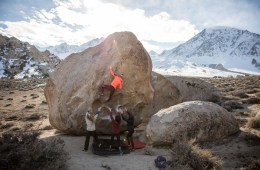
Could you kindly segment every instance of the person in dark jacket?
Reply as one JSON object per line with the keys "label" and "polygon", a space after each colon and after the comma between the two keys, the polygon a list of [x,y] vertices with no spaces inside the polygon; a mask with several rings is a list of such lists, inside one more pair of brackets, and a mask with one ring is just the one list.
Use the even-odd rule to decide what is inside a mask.
{"label": "person in dark jacket", "polygon": [[[126,118],[122,113],[122,119],[127,122],[127,129],[128,133],[126,137],[127,137],[128,145],[131,146],[131,149],[133,152],[135,147],[134,146],[133,138],[134,128],[134,116],[129,111],[128,112],[126,107],[125,109],[126,113],[128,114],[128,118]],[[130,144],[131,142],[131,145]]]}

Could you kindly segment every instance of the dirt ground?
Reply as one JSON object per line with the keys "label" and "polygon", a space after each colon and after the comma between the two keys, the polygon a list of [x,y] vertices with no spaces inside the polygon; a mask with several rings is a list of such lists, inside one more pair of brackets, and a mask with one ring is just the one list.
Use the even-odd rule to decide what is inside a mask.
{"label": "dirt ground", "polygon": [[[171,158],[171,152],[169,148],[148,148],[140,149],[122,156],[115,156],[103,157],[92,154],[91,149],[87,152],[82,152],[85,136],[71,136],[59,133],[57,130],[53,129],[48,120],[48,106],[45,99],[43,90],[45,85],[45,80],[32,79],[28,80],[14,80],[0,79],[0,135],[6,132],[25,131],[38,130],[42,132],[40,137],[45,140],[59,137],[65,141],[65,150],[69,153],[70,157],[67,163],[70,169],[94,169],[98,170],[109,169],[127,169],[131,170],[144,169],[157,169],[154,165],[154,160],[158,155],[162,155],[169,159]],[[202,78],[206,81],[209,82],[218,88],[221,92],[223,97],[219,104],[232,101],[224,107],[235,116],[239,122],[240,126],[240,132],[227,138],[212,142],[204,143],[200,144],[201,148],[208,149],[216,156],[222,159],[223,163],[223,169],[239,169],[244,165],[254,160],[260,160],[260,130],[251,128],[246,125],[248,120],[260,112],[260,76],[247,76],[235,78],[222,78],[218,77],[212,78]],[[136,137],[144,131],[139,130]]]}

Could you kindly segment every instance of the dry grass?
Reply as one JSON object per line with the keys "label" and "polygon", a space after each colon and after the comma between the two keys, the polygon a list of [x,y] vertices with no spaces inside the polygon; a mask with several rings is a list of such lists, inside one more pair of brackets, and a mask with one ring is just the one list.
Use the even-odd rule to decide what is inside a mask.
{"label": "dry grass", "polygon": [[242,137],[244,138],[241,139],[246,140],[244,141],[248,144],[246,145],[255,146],[259,146],[260,144],[260,137],[256,136],[258,135],[252,134],[248,134]]}
{"label": "dry grass", "polygon": [[15,125],[13,124],[15,123],[6,123],[4,124],[0,124],[0,129],[7,129]]}
{"label": "dry grass", "polygon": [[47,169],[51,169],[55,170],[62,169],[68,169],[65,163],[67,158],[67,153],[63,150],[64,144],[62,140],[58,138],[52,139],[46,141],[40,140],[36,137],[40,134],[37,132],[21,132],[17,133],[4,133],[0,140],[0,169],[10,170],[17,169],[21,170],[34,169],[38,170]]}
{"label": "dry grass", "polygon": [[252,97],[254,98],[250,98],[244,101],[248,104],[260,104],[260,98],[258,98]]}
{"label": "dry grass", "polygon": [[174,167],[178,167],[180,169],[199,169],[208,170],[217,169],[221,169],[222,161],[218,158],[212,155],[212,154],[209,150],[205,150],[198,147],[199,146],[194,146],[189,142],[177,142],[173,144],[172,153],[173,157],[172,159]]}
{"label": "dry grass", "polygon": [[240,168],[240,170],[259,170],[260,168],[260,159],[256,160],[254,160],[252,161]]}
{"label": "dry grass", "polygon": [[250,118],[247,123],[247,127],[251,128],[258,129],[260,128],[260,116],[257,116]]}

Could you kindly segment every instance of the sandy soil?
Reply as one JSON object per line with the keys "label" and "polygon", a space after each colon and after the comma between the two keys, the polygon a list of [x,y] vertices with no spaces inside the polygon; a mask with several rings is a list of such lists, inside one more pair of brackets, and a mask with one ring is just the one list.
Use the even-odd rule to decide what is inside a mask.
{"label": "sandy soil", "polygon": [[[70,169],[93,169],[97,170],[112,169],[127,169],[131,170],[144,169],[156,169],[154,165],[154,159],[159,155],[163,155],[169,160],[171,156],[170,150],[161,148],[151,148],[149,147],[137,150],[128,154],[116,156],[103,157],[92,154],[91,149],[87,152],[82,151],[84,144],[85,136],[72,136],[60,134],[50,126],[48,119],[48,109],[43,92],[44,84],[44,80],[27,81],[5,80],[0,80],[0,135],[5,132],[40,130],[42,133],[40,137],[45,140],[60,137],[65,143],[65,149],[69,154],[68,164]],[[246,127],[246,121],[260,111],[260,104],[256,102],[248,102],[250,98],[254,98],[259,99],[260,85],[259,87],[260,77],[255,80],[255,76],[254,79],[246,80],[251,83],[247,83],[245,79],[223,78],[217,80],[213,78],[204,80],[209,82],[216,86],[222,93],[225,100],[236,100],[242,103],[243,108],[237,109],[233,109],[230,111],[237,119],[240,123],[240,131],[239,133],[228,138],[212,142],[200,144],[202,148],[208,149],[215,155],[223,160],[223,169],[238,169],[242,166],[251,161],[260,159],[260,130],[253,129]],[[239,96],[242,94],[237,95],[237,91],[243,91],[249,97],[245,98]],[[138,130],[137,136],[142,133],[142,130]],[[147,155],[148,152],[154,154]]]}
{"label": "sandy soil", "polygon": [[[145,169],[156,170],[156,167],[154,165],[154,160],[156,156],[146,155],[145,149],[139,149],[134,151],[128,154],[121,156],[120,155],[103,157],[102,156],[94,155],[90,149],[86,152],[82,151],[85,140],[85,136],[77,136],[57,135],[55,136],[54,131],[50,131],[50,132],[42,134],[40,138],[46,139],[54,137],[52,136],[58,137],[65,141],[65,150],[70,153],[70,158],[68,161],[69,168],[72,169],[82,170],[89,169],[102,170],[106,169],[121,170],[143,170]],[[169,149],[156,149],[156,154],[162,155],[169,159],[170,157],[170,153]],[[92,144],[92,137],[90,142]]]}

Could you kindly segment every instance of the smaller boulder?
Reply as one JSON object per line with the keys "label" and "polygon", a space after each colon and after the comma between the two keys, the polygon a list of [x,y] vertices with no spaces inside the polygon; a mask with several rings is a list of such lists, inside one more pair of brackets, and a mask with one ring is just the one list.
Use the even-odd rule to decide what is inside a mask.
{"label": "smaller boulder", "polygon": [[243,109],[244,107],[243,108],[243,103],[235,100],[228,100],[230,101],[225,101],[222,103],[221,104],[222,107],[229,111],[232,111],[234,109]]}
{"label": "smaller boulder", "polygon": [[161,110],[151,117],[146,129],[147,144],[158,145],[170,145],[176,140],[188,140],[192,139],[196,142],[206,141],[210,141],[226,137],[239,131],[239,127],[238,123],[232,114],[220,106],[214,103],[209,102],[197,101],[189,101],[191,102],[186,102]]}

